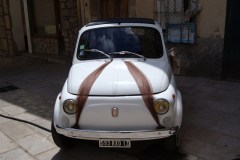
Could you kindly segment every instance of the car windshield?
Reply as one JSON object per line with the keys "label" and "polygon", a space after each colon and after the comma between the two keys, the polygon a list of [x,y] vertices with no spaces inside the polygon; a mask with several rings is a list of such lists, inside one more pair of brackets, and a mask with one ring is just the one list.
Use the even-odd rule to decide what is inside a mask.
{"label": "car windshield", "polygon": [[81,60],[101,59],[112,58],[160,58],[163,53],[162,43],[159,31],[153,28],[147,27],[110,27],[108,28],[102,28],[94,29],[86,31],[81,35],[80,40],[77,51],[77,58]]}

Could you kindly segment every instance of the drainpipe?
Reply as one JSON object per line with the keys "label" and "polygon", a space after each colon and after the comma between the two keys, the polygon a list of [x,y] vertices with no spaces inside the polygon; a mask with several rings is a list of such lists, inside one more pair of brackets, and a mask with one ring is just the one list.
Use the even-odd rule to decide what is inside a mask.
{"label": "drainpipe", "polygon": [[23,0],[24,13],[25,21],[26,25],[25,23],[27,36],[28,48],[29,54],[32,54],[32,47],[31,38],[30,29],[29,20],[28,9],[27,4],[27,0]]}

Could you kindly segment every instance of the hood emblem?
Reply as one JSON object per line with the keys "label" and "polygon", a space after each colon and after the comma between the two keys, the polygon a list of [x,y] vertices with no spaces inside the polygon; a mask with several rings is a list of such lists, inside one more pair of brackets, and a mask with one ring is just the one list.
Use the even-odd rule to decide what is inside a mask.
{"label": "hood emblem", "polygon": [[118,117],[119,111],[120,110],[116,107],[113,107],[111,111],[112,111],[112,117]]}

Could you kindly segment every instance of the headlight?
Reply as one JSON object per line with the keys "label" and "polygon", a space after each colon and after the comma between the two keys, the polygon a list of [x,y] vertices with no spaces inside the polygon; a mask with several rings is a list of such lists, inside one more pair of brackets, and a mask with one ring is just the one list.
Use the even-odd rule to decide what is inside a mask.
{"label": "headlight", "polygon": [[154,108],[157,113],[162,115],[163,114],[167,113],[169,109],[170,104],[169,103],[167,100],[163,99],[160,99],[156,101],[154,105]]}
{"label": "headlight", "polygon": [[64,111],[68,114],[74,114],[76,111],[76,102],[73,100],[66,100],[63,105],[63,107]]}

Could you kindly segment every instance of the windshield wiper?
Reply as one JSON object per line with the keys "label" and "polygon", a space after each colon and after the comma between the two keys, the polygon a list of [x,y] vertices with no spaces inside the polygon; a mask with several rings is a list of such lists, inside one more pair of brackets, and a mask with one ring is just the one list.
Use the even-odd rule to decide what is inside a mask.
{"label": "windshield wiper", "polygon": [[124,55],[125,54],[129,54],[137,56],[141,58],[143,58],[144,61],[146,61],[146,57],[142,55],[132,52],[128,51],[122,51],[118,52],[113,52],[108,54],[120,54]]}
{"label": "windshield wiper", "polygon": [[112,60],[112,57],[104,52],[100,50],[96,49],[86,49],[82,51],[95,52],[100,53],[108,58]]}

